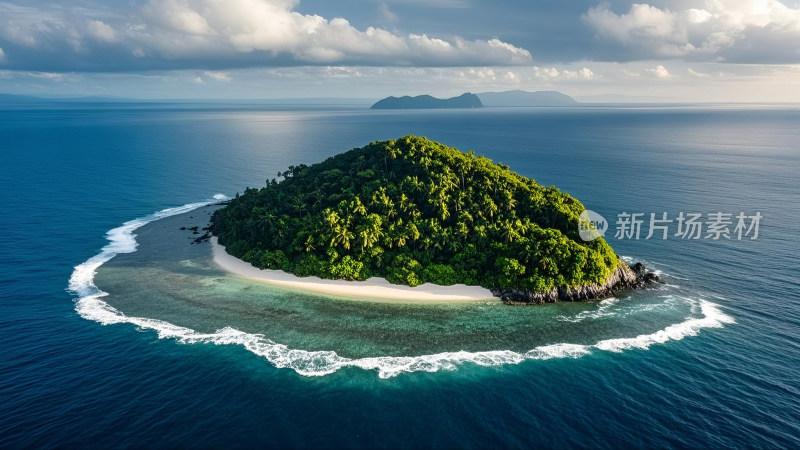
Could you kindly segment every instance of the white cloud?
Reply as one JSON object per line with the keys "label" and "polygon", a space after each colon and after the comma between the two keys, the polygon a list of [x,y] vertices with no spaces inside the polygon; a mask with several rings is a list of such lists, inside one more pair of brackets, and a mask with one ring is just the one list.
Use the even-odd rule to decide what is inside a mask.
{"label": "white cloud", "polygon": [[574,80],[581,79],[590,80],[594,78],[594,74],[589,68],[584,67],[578,70],[561,70],[560,75],[564,78],[570,80]]}
{"label": "white cloud", "polygon": [[357,78],[362,76],[362,73],[358,69],[350,67],[338,67],[330,66],[325,68],[324,73],[326,77],[333,78]]}
{"label": "white cloud", "polygon": [[800,8],[788,6],[777,0],[705,0],[692,2],[673,2],[672,5],[691,4],[692,8],[672,10],[668,8],[663,9],[646,4],[633,4],[627,13],[618,14],[612,11],[609,3],[602,3],[588,10],[582,17],[583,21],[595,29],[599,38],[621,44],[626,48],[638,50],[640,56],[648,58],[658,57],[748,61],[762,60],[771,61],[800,61],[800,53],[796,44],[800,38]]}
{"label": "white cloud", "polygon": [[493,81],[497,78],[495,73],[493,69],[485,68],[471,68],[464,71],[459,71],[458,75],[460,78],[464,78],[472,80],[485,81]]}
{"label": "white cloud", "polygon": [[65,75],[61,73],[45,72],[27,72],[27,75],[34,78],[53,80],[57,81],[62,79]]}
{"label": "white cloud", "polygon": [[668,79],[672,77],[669,71],[662,65],[657,65],[656,67],[649,69],[645,69],[645,74],[649,75],[649,76],[661,79]]}
{"label": "white cloud", "polygon": [[554,67],[547,68],[543,68],[538,66],[534,66],[533,69],[534,76],[538,78],[548,79],[557,77],[562,73]]}
{"label": "white cloud", "polygon": [[210,71],[205,71],[204,74],[206,77],[217,81],[231,81],[231,79],[228,73],[224,72]]}
{"label": "white cloud", "polygon": [[[83,67],[115,69],[126,64],[139,69],[160,68],[278,66],[305,64],[319,65],[470,66],[502,65],[507,66],[531,64],[532,58],[528,51],[496,38],[481,40],[466,40],[456,37],[443,38],[426,34],[403,34],[376,27],[357,29],[344,18],[327,18],[295,11],[296,0],[150,0],[143,5],[131,2],[129,13],[100,19],[102,7],[77,9],[51,8],[47,11],[30,7],[10,7],[0,1],[0,45],[5,41],[31,48],[26,57],[37,60],[42,66],[61,64],[60,69],[79,70]],[[110,57],[108,46],[102,52],[91,52],[98,43],[113,44],[118,56]],[[386,5],[385,12],[392,13]]]}
{"label": "white cloud", "polygon": [[690,67],[691,68],[687,68],[687,72],[691,75],[695,77],[702,78],[707,78],[711,77],[711,75],[706,73],[703,73],[696,71]]}
{"label": "white cloud", "polygon": [[697,9],[691,8],[686,11],[686,17],[689,23],[696,24],[700,24],[706,22],[713,17],[713,14],[703,9]]}
{"label": "white cloud", "polygon": [[99,41],[108,43],[116,41],[116,34],[113,28],[101,21],[97,20],[90,20],[87,26],[87,29],[90,36]]}
{"label": "white cloud", "polygon": [[192,8],[188,0],[152,0],[145,5],[142,11],[152,22],[160,25],[164,28],[191,35],[208,35],[212,34],[212,30],[205,18],[198,12]]}
{"label": "white cloud", "polygon": [[5,59],[5,53],[3,49],[1,47],[0,50],[0,62],[4,61]]}
{"label": "white cloud", "polygon": [[585,18],[602,34],[606,34],[622,41],[627,41],[637,38],[643,38],[682,39],[681,32],[678,26],[676,15],[668,10],[664,10],[645,4],[633,4],[627,14],[617,15],[610,11],[608,4],[603,4],[598,7],[590,9]]}
{"label": "white cloud", "polygon": [[197,84],[204,84],[204,80],[200,77],[199,76],[192,79],[192,83]]}
{"label": "white cloud", "polygon": [[[200,51],[230,48],[239,53],[267,52],[272,55],[284,55],[299,62],[317,64],[367,62],[432,65],[466,64],[476,62],[518,64],[530,61],[530,52],[495,39],[484,41],[445,40],[422,35],[411,34],[404,36],[371,26],[361,32],[343,18],[326,19],[317,15],[304,15],[291,10],[295,2],[280,0],[231,0],[224,2],[213,0],[175,0],[159,1],[151,0],[144,9],[155,17],[167,18],[159,21],[163,28],[159,31],[175,39],[196,38],[183,47],[171,45],[159,49],[178,57]],[[151,30],[143,39],[155,34]]]}
{"label": "white cloud", "polygon": [[626,46],[636,46],[647,45],[660,56],[673,57],[685,54],[688,43],[688,37],[687,30],[679,20],[678,15],[667,9],[663,10],[646,4],[633,4],[627,14],[618,15],[611,11],[607,2],[591,9],[583,15],[583,20],[594,28],[597,32],[599,37],[616,41]]}

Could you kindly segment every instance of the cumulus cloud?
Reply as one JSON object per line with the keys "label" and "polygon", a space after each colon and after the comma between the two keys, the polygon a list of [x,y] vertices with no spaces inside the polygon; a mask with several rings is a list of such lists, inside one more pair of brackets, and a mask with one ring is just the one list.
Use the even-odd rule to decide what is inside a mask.
{"label": "cumulus cloud", "polygon": [[650,69],[646,69],[644,73],[652,77],[663,79],[667,79],[672,77],[669,71],[662,65],[658,65],[655,67]]}
{"label": "cumulus cloud", "polygon": [[362,76],[362,73],[358,69],[350,67],[338,67],[330,66],[325,68],[324,73],[325,76],[331,78],[357,78]]}
{"label": "cumulus cloud", "polygon": [[594,78],[594,74],[593,71],[586,67],[579,69],[572,70],[566,69],[559,70],[554,67],[545,67],[533,66],[533,74],[534,78],[547,81],[568,80],[590,80]]}
{"label": "cumulus cloud", "polygon": [[224,72],[210,71],[205,71],[204,74],[206,77],[217,81],[230,81],[231,79],[228,73]]}
{"label": "cumulus cloud", "polygon": [[549,68],[545,68],[534,66],[533,68],[534,76],[538,78],[545,78],[545,79],[558,77],[562,73],[554,67]]}
{"label": "cumulus cloud", "polygon": [[493,81],[497,78],[496,74],[494,70],[489,68],[471,68],[467,70],[459,71],[458,76],[460,78],[464,78],[472,80],[487,81]]}
{"label": "cumulus cloud", "polygon": [[590,80],[594,78],[594,74],[589,68],[584,67],[579,70],[575,70],[573,71],[569,70],[565,70],[561,71],[561,75],[566,79],[573,79],[571,80],[581,79]]}
{"label": "cumulus cloud", "polygon": [[116,34],[113,28],[101,21],[97,20],[89,20],[87,27],[88,34],[95,39],[102,42],[114,42],[116,39]]}
{"label": "cumulus cloud", "polygon": [[402,34],[375,27],[359,30],[343,18],[327,19],[318,15],[295,12],[296,0],[150,0],[143,5],[133,4],[125,14],[107,14],[100,20],[101,5],[96,3],[97,10],[52,8],[46,10],[0,3],[0,42],[8,55],[13,55],[20,66],[7,68],[50,70],[108,70],[175,68],[204,68],[217,70],[230,67],[312,65],[334,65],[455,66],[518,65],[532,63],[531,54],[526,50],[496,38],[484,40],[465,40],[458,37],[441,38],[423,34]]}
{"label": "cumulus cloud", "polygon": [[583,21],[594,29],[601,40],[616,42],[629,52],[630,59],[664,57],[736,62],[800,62],[800,8],[792,8],[777,0],[705,0],[692,2],[680,1],[670,3],[677,9],[661,8],[646,4],[633,4],[626,13],[612,12],[610,4],[604,2],[588,10],[582,17]]}

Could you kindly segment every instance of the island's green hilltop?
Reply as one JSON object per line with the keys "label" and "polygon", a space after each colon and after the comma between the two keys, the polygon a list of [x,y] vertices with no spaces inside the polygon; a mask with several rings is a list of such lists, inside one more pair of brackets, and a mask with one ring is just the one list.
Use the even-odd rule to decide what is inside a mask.
{"label": "island's green hilltop", "polygon": [[[460,283],[483,286],[501,292],[555,293],[595,286],[617,284],[622,263],[602,238],[586,243],[578,235],[578,217],[584,208],[577,199],[552,187],[545,187],[482,156],[466,153],[420,137],[408,136],[395,140],[378,142],[334,156],[318,164],[293,166],[260,189],[247,189],[214,215],[213,232],[229,253],[262,268],[279,269],[301,276],[315,275],[323,278],[359,280],[378,275],[394,283],[414,286],[427,282],[443,285]],[[550,301],[557,299],[550,295],[531,299]],[[597,295],[582,294],[571,299],[592,298]]]}

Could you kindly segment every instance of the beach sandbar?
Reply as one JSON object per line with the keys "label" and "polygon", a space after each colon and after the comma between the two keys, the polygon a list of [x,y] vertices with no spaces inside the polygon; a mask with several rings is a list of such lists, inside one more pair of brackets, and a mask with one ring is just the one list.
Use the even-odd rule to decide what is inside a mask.
{"label": "beach sandbar", "polygon": [[414,287],[392,284],[383,278],[373,277],[363,281],[329,280],[316,277],[299,277],[280,270],[260,269],[227,253],[224,246],[219,244],[216,237],[212,237],[210,241],[212,246],[213,261],[223,270],[235,276],[293,289],[303,290],[332,295],[361,298],[446,302],[500,301],[488,289],[478,286],[469,286],[462,284],[443,286],[428,283]]}

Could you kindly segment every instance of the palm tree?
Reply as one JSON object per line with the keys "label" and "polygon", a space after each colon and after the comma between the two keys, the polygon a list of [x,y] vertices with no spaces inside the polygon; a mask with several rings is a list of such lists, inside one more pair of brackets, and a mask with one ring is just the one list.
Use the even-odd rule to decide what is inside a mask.
{"label": "palm tree", "polygon": [[348,229],[350,224],[349,220],[336,226],[333,231],[333,234],[330,245],[332,246],[337,245],[341,245],[345,249],[350,250],[350,242],[353,238],[352,232]]}
{"label": "palm tree", "polygon": [[449,241],[448,248],[452,253],[456,253],[463,247],[462,243],[458,240],[452,239],[454,240]]}
{"label": "palm tree", "polygon": [[487,234],[487,228],[485,225],[481,224],[475,227],[474,228],[474,234],[480,238],[486,238]]}
{"label": "palm tree", "polygon": [[401,211],[405,211],[404,212],[408,210],[410,206],[410,200],[406,195],[405,193],[402,193],[400,199],[399,203]]}
{"label": "palm tree", "polygon": [[416,250],[417,240],[420,238],[421,234],[417,226],[414,222],[409,222],[406,226],[406,231],[405,235],[411,238],[413,243],[413,249]]}
{"label": "palm tree", "polygon": [[501,228],[502,236],[506,241],[506,242],[510,243],[519,238],[520,236],[518,232],[513,223],[507,221],[503,221]]}
{"label": "palm tree", "polygon": [[367,216],[364,224],[359,229],[358,234],[361,241],[361,250],[363,254],[365,249],[370,248],[376,243],[377,243],[384,234],[382,230],[382,220],[380,216],[374,213]]}
{"label": "palm tree", "polygon": [[324,212],[323,212],[325,219],[325,220],[332,228],[337,224],[339,223],[340,219],[340,218],[337,212],[330,209],[331,208],[326,208]]}
{"label": "palm tree", "polygon": [[313,236],[309,235],[305,241],[304,244],[304,248],[306,252],[309,252],[316,249],[316,247],[312,244],[314,244],[314,240]]}
{"label": "palm tree", "polygon": [[354,200],[350,202],[350,207],[353,213],[356,214],[365,215],[367,211],[366,207],[363,204],[358,196],[355,196]]}
{"label": "palm tree", "polygon": [[439,200],[438,207],[440,211],[441,218],[443,221],[450,217],[450,213],[447,204],[446,197],[444,198],[440,198]]}
{"label": "palm tree", "polygon": [[467,237],[469,233],[469,229],[466,224],[462,221],[459,221],[457,225],[456,231],[460,237],[460,238],[465,240]]}
{"label": "palm tree", "polygon": [[504,193],[506,197],[506,205],[505,205],[507,210],[512,210],[516,207],[517,203],[516,199],[515,199],[510,191],[504,191]]}
{"label": "palm tree", "polygon": [[499,209],[495,202],[488,195],[484,195],[484,209],[488,212],[489,216],[493,218],[495,214],[499,211]]}

